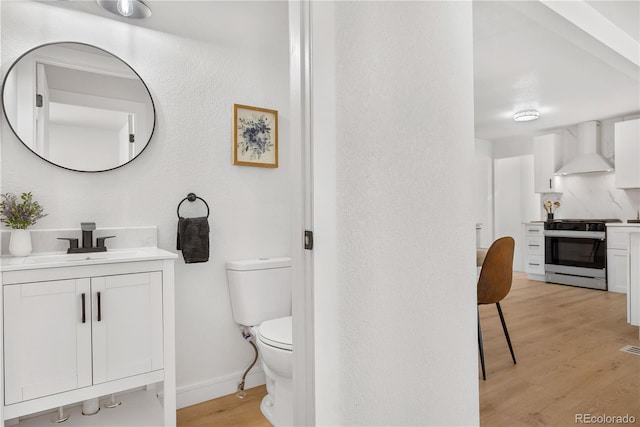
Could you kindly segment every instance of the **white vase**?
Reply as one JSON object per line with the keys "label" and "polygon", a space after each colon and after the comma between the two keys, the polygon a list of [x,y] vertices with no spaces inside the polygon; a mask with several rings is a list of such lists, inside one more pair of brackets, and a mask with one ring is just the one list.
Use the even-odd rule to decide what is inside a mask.
{"label": "white vase", "polygon": [[32,251],[32,247],[30,231],[22,229],[15,229],[11,231],[9,250],[10,254],[17,257],[28,256]]}

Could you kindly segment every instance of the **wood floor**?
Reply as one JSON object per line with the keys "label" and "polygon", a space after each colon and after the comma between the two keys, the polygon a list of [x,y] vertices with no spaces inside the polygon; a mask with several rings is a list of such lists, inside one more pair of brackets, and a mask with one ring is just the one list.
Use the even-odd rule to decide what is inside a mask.
{"label": "wood floor", "polygon": [[480,403],[481,425],[488,426],[562,426],[576,425],[576,414],[635,416],[636,423],[640,423],[640,356],[618,351],[626,345],[639,345],[638,328],[626,323],[626,295],[530,281],[522,274],[515,274],[511,293],[501,303],[517,359],[517,366],[512,363],[495,305],[480,307],[487,372],[487,381],[480,380]]}
{"label": "wood floor", "polygon": [[265,385],[246,390],[247,396],[242,399],[240,399],[233,394],[185,408],[181,409],[177,411],[177,427],[271,427],[271,425],[262,414],[259,408],[262,398],[267,394]]}
{"label": "wood floor", "polygon": [[[576,425],[576,415],[581,414],[635,417],[636,424],[640,424],[640,356],[618,351],[625,345],[639,346],[638,329],[626,323],[626,295],[530,281],[523,274],[515,273],[511,292],[501,304],[509,330],[518,364],[512,363],[495,306],[480,306],[487,374],[487,381],[482,381],[480,371],[480,418],[482,426],[493,427],[544,426],[565,426]],[[232,395],[178,410],[178,427],[252,426],[269,427],[258,407],[266,391],[263,386],[248,390],[249,396],[241,400]]]}

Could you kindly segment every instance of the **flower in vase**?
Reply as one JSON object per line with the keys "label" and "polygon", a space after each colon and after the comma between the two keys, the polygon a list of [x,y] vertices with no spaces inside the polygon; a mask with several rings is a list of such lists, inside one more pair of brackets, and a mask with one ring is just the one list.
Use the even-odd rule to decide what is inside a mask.
{"label": "flower in vase", "polygon": [[21,203],[15,194],[11,193],[2,194],[0,204],[0,221],[10,228],[15,229],[26,229],[30,226],[35,224],[38,220],[46,216],[43,208],[38,202],[34,200],[31,191],[27,193],[22,193],[20,197]]}

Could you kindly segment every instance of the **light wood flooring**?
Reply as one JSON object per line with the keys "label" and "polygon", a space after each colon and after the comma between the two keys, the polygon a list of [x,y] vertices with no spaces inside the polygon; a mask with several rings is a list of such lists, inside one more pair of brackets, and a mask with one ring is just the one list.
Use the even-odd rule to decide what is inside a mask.
{"label": "light wood flooring", "polygon": [[271,427],[271,425],[262,414],[259,408],[262,399],[266,394],[266,388],[264,385],[258,387],[247,389],[247,396],[242,399],[240,399],[233,394],[178,410],[177,413],[177,427]]}
{"label": "light wood flooring", "polygon": [[626,345],[640,345],[637,328],[626,323],[626,295],[526,280],[525,274],[515,274],[511,292],[501,303],[518,363],[513,365],[495,306],[480,306],[487,373],[487,381],[480,380],[480,404],[481,424],[487,426],[563,426],[576,425],[576,414],[607,415],[632,415],[640,424],[640,356],[618,351]]}
{"label": "light wood flooring", "polygon": [[[487,373],[487,380],[483,382],[479,368],[481,425],[489,427],[548,426],[576,426],[576,414],[635,416],[636,425],[640,424],[640,356],[619,352],[620,348],[629,344],[639,346],[638,329],[626,323],[626,295],[530,281],[523,274],[515,273],[511,293],[501,302],[518,363],[512,363],[495,306],[480,306]],[[178,427],[213,427],[270,426],[259,411],[259,403],[266,392],[264,386],[248,390],[249,395],[241,400],[232,395],[178,410]]]}

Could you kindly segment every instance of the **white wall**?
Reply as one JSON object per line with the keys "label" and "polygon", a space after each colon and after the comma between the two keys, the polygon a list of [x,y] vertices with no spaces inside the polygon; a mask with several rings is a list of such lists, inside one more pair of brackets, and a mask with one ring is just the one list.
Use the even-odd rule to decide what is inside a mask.
{"label": "white wall", "polygon": [[[92,128],[51,124],[49,128],[49,152],[48,159],[54,163],[63,165],[71,169],[105,170],[119,164],[119,136],[117,131],[108,129]],[[87,139],[88,131],[91,137]]]}
{"label": "white wall", "polygon": [[494,205],[493,182],[493,145],[491,141],[475,139],[475,150],[473,188],[475,222],[481,224],[480,242],[478,242],[481,247],[488,247],[493,240],[494,230],[494,216],[493,209]]}
{"label": "white wall", "polygon": [[493,157],[497,159],[504,158],[509,158],[532,154],[533,150],[532,137],[524,138],[502,139],[493,141]]}
{"label": "white wall", "polygon": [[524,246],[523,223],[533,220],[538,208],[539,196],[533,192],[533,155],[495,159],[494,162],[494,187],[495,233],[494,240],[506,236],[511,236],[515,239],[514,270],[519,271],[524,271]]}
{"label": "white wall", "polygon": [[[315,180],[336,183],[332,199],[314,209],[314,226],[334,228],[337,239],[336,258],[326,255],[334,249],[322,247],[322,235],[316,235],[315,271],[335,270],[335,282],[326,281],[327,275],[315,275],[315,290],[322,295],[316,302],[316,413],[318,425],[475,425],[479,424],[475,272],[475,235],[472,188],[473,172],[473,70],[471,4],[460,2],[335,2],[312,22],[313,37],[323,48],[313,50],[315,66],[335,69],[335,90],[330,74],[314,74],[314,102],[318,96],[329,101],[316,104],[335,111],[335,140],[328,131],[320,133],[328,139],[314,140]],[[324,125],[315,118],[330,116],[325,110],[314,111],[314,129]],[[328,47],[323,43],[328,32],[335,36],[335,45]],[[336,157],[322,155],[335,149]]]}
{"label": "white wall", "polygon": [[[80,41],[96,45],[110,51],[130,64],[144,79],[155,101],[157,126],[151,143],[141,156],[126,166],[109,172],[85,174],[57,168],[36,157],[15,138],[5,122],[2,127],[2,193],[31,191],[49,215],[36,224],[36,228],[56,228],[79,227],[80,221],[95,221],[99,227],[158,225],[159,246],[175,251],[177,217],[176,206],[191,191],[207,200],[211,208],[211,257],[208,263],[186,265],[180,257],[176,264],[176,336],[178,403],[183,404],[233,392],[244,370],[253,358],[253,350],[242,338],[232,319],[224,264],[226,260],[250,257],[289,255],[291,248],[291,189],[289,175],[289,91],[287,2],[273,2],[265,19],[272,20],[276,36],[267,43],[260,37],[261,48],[202,41],[150,30],[116,21],[35,2],[1,2],[2,14],[1,33],[3,73],[22,52],[40,44],[59,40]],[[279,168],[273,169],[232,166],[231,148],[232,112],[234,102],[279,110]],[[204,213],[204,206],[184,202],[184,216]],[[221,17],[232,2],[214,2]],[[242,25],[237,25],[238,35],[246,31]]]}

